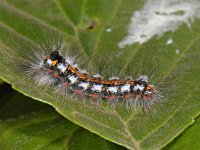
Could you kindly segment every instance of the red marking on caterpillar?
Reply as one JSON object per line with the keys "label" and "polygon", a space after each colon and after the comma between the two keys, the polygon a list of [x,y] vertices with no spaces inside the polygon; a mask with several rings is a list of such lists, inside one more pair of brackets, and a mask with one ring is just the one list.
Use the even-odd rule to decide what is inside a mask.
{"label": "red marking on caterpillar", "polygon": [[145,109],[150,107],[152,104],[160,99],[160,94],[159,96],[158,91],[154,85],[149,83],[147,75],[142,75],[136,79],[128,78],[121,80],[117,78],[111,77],[107,79],[102,78],[99,74],[92,75],[83,70],[79,69],[78,65],[73,62],[78,58],[70,55],[63,56],[61,51],[65,48],[63,43],[59,42],[58,46],[54,44],[44,47],[45,44],[32,54],[29,60],[27,72],[34,78],[38,85],[47,86],[52,85],[55,87],[59,94],[67,96],[72,95],[79,95],[87,97],[87,99],[97,100],[103,100],[113,104],[116,103],[123,103],[130,104],[130,106],[140,106]]}

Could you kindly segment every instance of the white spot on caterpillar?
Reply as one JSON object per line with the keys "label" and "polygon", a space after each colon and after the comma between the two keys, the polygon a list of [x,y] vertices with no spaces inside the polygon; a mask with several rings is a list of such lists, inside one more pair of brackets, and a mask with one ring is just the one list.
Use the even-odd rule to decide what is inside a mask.
{"label": "white spot on caterpillar", "polygon": [[200,18],[200,1],[198,0],[194,0],[190,1],[186,0],[148,0],[142,9],[135,12],[132,14],[130,26],[129,24],[128,34],[123,40],[118,43],[119,48],[123,48],[127,45],[130,45],[136,43],[142,44],[146,42],[156,35],[158,36],[162,36],[165,32],[174,31],[181,25],[185,22],[190,28],[192,21],[193,23],[194,18]]}
{"label": "white spot on caterpillar", "polygon": [[81,82],[83,83],[79,83],[78,86],[84,88],[82,89],[87,90],[89,86],[89,83],[87,82]]}
{"label": "white spot on caterpillar", "polygon": [[130,92],[130,84],[126,84],[122,86],[121,89],[121,93],[128,92]]}
{"label": "white spot on caterpillar", "polygon": [[73,84],[77,82],[78,77],[76,77],[72,75],[68,76],[68,79],[70,80],[70,84]]}
{"label": "white spot on caterpillar", "polygon": [[141,92],[144,88],[144,86],[142,85],[137,85],[139,84],[135,85],[133,90],[136,91],[139,89]]}
{"label": "white spot on caterpillar", "polygon": [[51,59],[49,59],[48,58],[47,63],[50,67],[52,64],[52,63]]}
{"label": "white spot on caterpillar", "polygon": [[61,72],[64,73],[66,71],[67,67],[68,66],[64,66],[63,63],[59,63],[57,67],[58,67],[58,70],[59,68]]}
{"label": "white spot on caterpillar", "polygon": [[95,83],[91,89],[94,91],[101,92],[103,87],[103,85],[95,85]]}
{"label": "white spot on caterpillar", "polygon": [[145,94],[151,94],[153,92],[149,91],[145,91]]}
{"label": "white spot on caterpillar", "polygon": [[107,91],[113,93],[117,93],[118,87],[108,87]]}

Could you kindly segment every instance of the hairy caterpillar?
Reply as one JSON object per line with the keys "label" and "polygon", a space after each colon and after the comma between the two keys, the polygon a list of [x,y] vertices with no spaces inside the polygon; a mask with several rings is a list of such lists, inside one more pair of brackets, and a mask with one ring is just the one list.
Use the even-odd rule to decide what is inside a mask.
{"label": "hairy caterpillar", "polygon": [[122,101],[133,106],[140,106],[146,109],[159,99],[158,91],[153,84],[149,84],[149,80],[147,75],[140,75],[138,79],[133,79],[130,77],[123,80],[113,77],[105,79],[98,74],[91,75],[84,70],[79,69],[78,65],[74,63],[74,59],[78,59],[70,55],[64,56],[61,55],[63,49],[66,49],[61,45],[65,45],[59,41],[57,44],[49,42],[50,45],[46,46],[42,44],[39,49],[32,54],[30,60],[28,64],[28,68],[27,72],[32,76],[39,85],[46,85],[44,86],[52,85],[55,87],[59,94],[67,96],[71,94],[84,96],[94,100],[104,100],[110,103],[117,103]]}

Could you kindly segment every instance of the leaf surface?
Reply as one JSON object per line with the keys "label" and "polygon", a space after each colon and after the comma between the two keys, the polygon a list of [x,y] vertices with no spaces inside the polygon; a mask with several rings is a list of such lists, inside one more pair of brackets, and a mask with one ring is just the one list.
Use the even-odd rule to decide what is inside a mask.
{"label": "leaf surface", "polygon": [[[162,37],[158,38],[154,37],[146,43],[141,45],[137,44],[121,49],[116,45],[126,34],[129,22],[133,12],[143,7],[144,2],[137,0],[133,1],[129,0],[125,2],[121,0],[101,1],[73,1],[68,0],[52,1],[46,2],[41,0],[35,1],[30,1],[26,0],[18,2],[18,1],[7,0],[1,2],[0,7],[0,77],[12,85],[17,90],[28,96],[53,106],[60,114],[79,125],[107,139],[130,149],[156,149],[164,147],[192,123],[194,118],[199,115],[199,107],[200,69],[199,65],[200,61],[199,57],[200,37],[200,21],[196,18],[190,28],[185,24],[181,25],[176,31],[165,33]],[[145,71],[149,72],[155,68],[158,70],[154,73],[154,78],[162,83],[166,83],[164,88],[164,93],[168,93],[164,97],[163,102],[155,105],[155,109],[151,109],[149,113],[138,113],[128,110],[124,107],[120,107],[114,110],[107,108],[97,108],[91,105],[83,105],[79,102],[71,100],[64,102],[56,96],[52,89],[47,89],[33,86],[34,81],[24,79],[25,73],[19,70],[15,63],[25,60],[24,55],[26,47],[38,41],[34,34],[39,35],[45,33],[47,37],[53,29],[59,27],[59,31],[67,35],[66,40],[71,39],[79,41],[86,55],[90,57],[94,54],[98,56],[103,56],[108,59],[103,63],[108,64],[113,64],[112,68],[120,70],[125,73],[128,69],[131,76],[141,68],[139,61],[148,64],[154,64],[148,66]],[[88,31],[88,28],[94,20],[97,22],[95,28]],[[172,36],[174,40],[174,44],[167,46],[166,42]],[[112,32],[106,32],[107,28],[112,28]],[[114,65],[116,59],[121,63]],[[156,64],[152,63],[155,59],[159,61]],[[176,54],[177,47],[181,52]],[[173,85],[177,87],[172,89]]]}

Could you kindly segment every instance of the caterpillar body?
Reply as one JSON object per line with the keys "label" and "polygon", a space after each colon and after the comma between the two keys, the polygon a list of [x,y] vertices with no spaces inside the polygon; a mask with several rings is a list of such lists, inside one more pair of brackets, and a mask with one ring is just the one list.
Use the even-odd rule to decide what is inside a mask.
{"label": "caterpillar body", "polygon": [[[71,57],[65,57],[61,56],[59,50],[54,50],[47,54],[40,54],[36,62],[31,64],[29,70],[35,77],[38,83],[42,85],[45,84],[52,84],[52,83],[58,87],[64,88],[64,92],[60,92],[65,95],[71,92],[78,95],[83,95],[90,98],[95,99],[105,99],[110,102],[114,102],[121,100],[128,103],[141,106],[146,108],[150,106],[156,99],[156,93],[155,86],[148,83],[148,76],[142,74],[138,79],[134,80],[130,78],[124,80],[120,80],[116,78],[112,78],[106,79],[103,78],[98,74],[91,76],[84,71],[82,71],[78,68],[77,64],[73,64]],[[36,72],[32,70],[37,70]]]}
{"label": "caterpillar body", "polygon": [[[127,69],[131,69],[129,74],[125,75],[121,70],[120,67],[115,69],[118,66],[113,66],[103,61],[105,57],[101,59],[101,56],[85,56],[81,50],[80,43],[74,42],[67,43],[63,41],[63,36],[58,31],[54,31],[53,34],[48,35],[48,37],[44,36],[41,40],[38,41],[38,43],[27,47],[28,48],[26,53],[24,53],[25,62],[22,63],[23,69],[26,73],[26,77],[35,82],[37,86],[41,86],[51,92],[55,91],[56,97],[59,97],[59,99],[67,99],[86,102],[85,101],[91,102],[97,106],[104,106],[100,104],[108,103],[112,107],[117,105],[124,106],[128,108],[141,108],[146,110],[161,100],[160,86],[156,84],[150,82],[148,76],[145,74],[152,75],[152,68],[148,64],[147,69],[144,65],[144,61],[142,66],[146,70],[137,70],[133,68],[135,64],[131,64],[130,68]],[[134,79],[131,77],[130,73],[135,74],[139,74],[138,78]],[[99,68],[92,64],[96,62],[98,65],[100,62]],[[151,74],[148,74],[148,67],[151,68]],[[116,76],[120,76],[120,78],[109,76],[112,74]],[[121,72],[116,73],[117,69]],[[141,71],[145,71],[144,75]],[[86,70],[82,70],[83,67]],[[110,57],[106,59],[110,59],[111,55]],[[98,60],[95,58],[98,57]]]}

